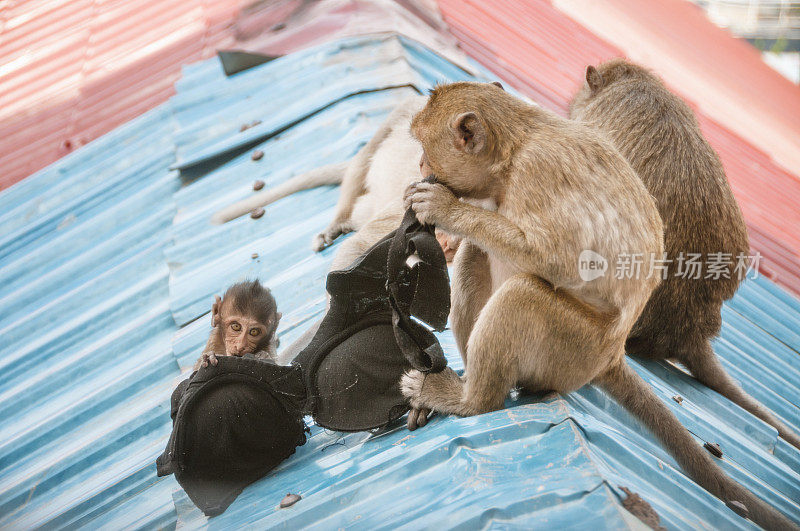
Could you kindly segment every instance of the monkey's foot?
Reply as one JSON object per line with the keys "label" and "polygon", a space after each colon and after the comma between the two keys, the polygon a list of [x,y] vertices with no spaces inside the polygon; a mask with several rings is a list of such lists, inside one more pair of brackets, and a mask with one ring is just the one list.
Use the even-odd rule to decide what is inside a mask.
{"label": "monkey's foot", "polygon": [[336,238],[342,235],[352,232],[354,229],[350,223],[344,222],[342,223],[333,223],[326,228],[324,232],[317,234],[312,241],[312,250],[315,252],[319,252],[332,245]]}
{"label": "monkey's foot", "polygon": [[[438,373],[425,374],[416,370],[409,371],[401,378],[401,391],[408,400],[414,410],[422,410],[426,409],[438,412],[467,416],[473,414],[465,405],[462,400],[463,392],[463,382],[457,374],[449,367]],[[417,413],[416,425],[419,425]]]}
{"label": "monkey's foot", "polygon": [[427,424],[428,417],[431,412],[429,409],[425,408],[418,409],[414,408],[409,411],[407,421],[407,426],[410,431],[412,431]]}

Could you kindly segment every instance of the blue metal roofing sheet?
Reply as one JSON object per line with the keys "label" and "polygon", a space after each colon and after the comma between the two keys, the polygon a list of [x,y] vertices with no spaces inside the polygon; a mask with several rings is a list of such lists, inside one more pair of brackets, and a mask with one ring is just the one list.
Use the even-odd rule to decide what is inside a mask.
{"label": "blue metal roofing sheet", "polygon": [[[309,240],[331,217],[338,191],[330,187],[303,192],[270,206],[258,221],[245,217],[218,227],[207,222],[213,210],[249,194],[255,178],[272,186],[301,171],[351,157],[401,98],[440,80],[469,79],[470,75],[414,42],[397,36],[374,36],[331,42],[225,78],[215,60],[186,67],[173,100],[0,194],[0,370],[0,526],[5,527],[208,527],[448,527],[521,526],[627,528],[641,525],[620,505],[620,484],[645,497],[669,529],[751,527],[681,473],[670,456],[622,409],[592,386],[567,396],[510,397],[504,410],[471,418],[439,417],[413,434],[400,425],[379,433],[340,434],[313,427],[309,442],[265,478],[248,488],[224,514],[209,521],[191,504],[172,477],[156,479],[154,459],[163,450],[169,430],[169,390],[191,366],[210,329],[207,316],[212,295],[238,279],[258,277],[273,289],[284,317],[279,332],[285,346],[324,310],[324,278],[335,248],[313,255]],[[668,364],[632,363],[699,441],[719,442],[725,453],[721,463],[729,474],[800,522],[800,452],[776,437],[776,431]],[[766,279],[748,280],[724,311],[724,327],[715,347],[727,369],[751,393],[795,429],[800,429],[799,302]],[[184,186],[171,164],[208,172]],[[440,335],[452,366],[462,367],[451,334]],[[299,492],[304,499],[288,510],[276,506],[286,492]],[[240,148],[256,143],[265,156],[257,162]],[[262,123],[241,133],[240,125],[258,120]],[[681,405],[670,399],[675,393],[685,397]]]}
{"label": "blue metal roofing sheet", "polygon": [[[0,319],[0,368],[3,374],[0,390],[0,526],[8,528],[57,527],[82,524],[155,481],[151,460],[170,428],[168,397],[179,371],[170,345],[175,326],[169,310],[168,270],[163,257],[175,208],[170,196],[180,187],[179,177],[166,169],[174,157],[172,143],[152,140],[170,138],[170,113],[165,107],[150,112],[0,194],[0,304],[5,308]],[[154,500],[163,514],[176,514],[168,499]]]}

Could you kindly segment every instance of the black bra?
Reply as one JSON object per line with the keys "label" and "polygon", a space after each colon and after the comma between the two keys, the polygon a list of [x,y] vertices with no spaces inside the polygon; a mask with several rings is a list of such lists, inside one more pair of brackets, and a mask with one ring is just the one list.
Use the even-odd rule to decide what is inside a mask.
{"label": "black bra", "polygon": [[[410,368],[426,372],[439,372],[447,365],[439,342],[430,330],[412,318],[417,318],[436,330],[444,330],[449,312],[450,294],[446,260],[432,228],[419,223],[410,209],[398,229],[383,238],[346,269],[332,272],[327,277],[327,289],[331,297],[329,309],[310,344],[297,355],[292,364],[301,366],[309,396],[305,409],[320,426],[340,431],[361,431],[381,427],[405,414],[409,408],[399,389],[400,376]],[[412,256],[413,264],[410,268],[405,262]]]}
{"label": "black bra", "polygon": [[[371,247],[348,268],[329,273],[326,286],[331,298],[330,307],[313,339],[288,367],[249,357],[220,357],[218,365],[201,368],[176,388],[172,396],[173,431],[164,453],[157,460],[158,476],[174,473],[190,498],[208,517],[222,513],[247,485],[262,477],[293,453],[296,447],[305,443],[304,413],[312,416],[318,425],[338,431],[359,431],[380,428],[404,415],[409,408],[398,386],[404,372],[412,368],[425,372],[441,372],[447,361],[433,333],[415,318],[440,331],[445,328],[449,311],[450,295],[446,260],[431,227],[420,224],[409,209],[399,228]],[[406,263],[413,256],[411,267]]]}

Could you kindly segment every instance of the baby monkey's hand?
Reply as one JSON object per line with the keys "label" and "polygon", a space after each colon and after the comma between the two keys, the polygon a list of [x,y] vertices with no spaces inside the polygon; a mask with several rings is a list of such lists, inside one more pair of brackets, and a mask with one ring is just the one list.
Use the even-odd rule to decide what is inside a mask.
{"label": "baby monkey's hand", "polygon": [[218,360],[216,356],[212,351],[208,353],[203,353],[201,357],[201,361],[200,366],[204,368],[210,365],[215,366],[218,364]]}

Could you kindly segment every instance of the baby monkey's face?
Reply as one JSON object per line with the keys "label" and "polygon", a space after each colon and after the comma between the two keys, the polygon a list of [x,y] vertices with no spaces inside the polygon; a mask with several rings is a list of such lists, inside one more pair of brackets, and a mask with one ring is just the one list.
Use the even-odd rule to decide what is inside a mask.
{"label": "baby monkey's face", "polygon": [[[267,293],[259,300],[250,301],[258,304],[238,304],[234,298],[227,297],[222,301],[218,296],[212,308],[212,324],[224,345],[226,356],[242,356],[246,354],[254,354],[267,349],[276,330],[280,314],[275,311],[274,299]],[[249,307],[252,311],[245,311]]]}
{"label": "baby monkey's face", "polygon": [[257,352],[260,346],[266,338],[268,331],[267,324],[259,322],[251,317],[244,315],[238,315],[234,314],[225,316],[221,323],[223,338],[227,355],[242,356],[246,354]]}

